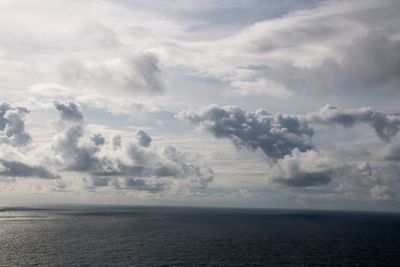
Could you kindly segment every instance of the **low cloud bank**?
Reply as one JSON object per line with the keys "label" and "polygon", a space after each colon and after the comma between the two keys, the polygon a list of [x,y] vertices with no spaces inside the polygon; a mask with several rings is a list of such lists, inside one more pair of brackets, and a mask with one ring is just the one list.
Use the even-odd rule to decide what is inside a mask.
{"label": "low cloud bank", "polygon": [[193,156],[182,151],[177,147],[169,145],[162,147],[152,147],[152,138],[143,129],[136,132],[136,140],[123,140],[118,134],[107,138],[100,133],[95,133],[88,131],[84,117],[79,105],[73,102],[57,102],[53,104],[59,115],[58,120],[54,123],[56,132],[50,145],[41,149],[39,154],[35,145],[26,146],[26,142],[22,142],[20,136],[24,135],[28,136],[27,140],[31,141],[30,135],[25,131],[24,116],[28,111],[22,108],[15,108],[6,103],[0,105],[0,129],[4,134],[0,156],[0,176],[16,178],[27,177],[33,177],[45,179],[62,179],[70,173],[78,173],[80,177],[74,178],[84,185],[85,189],[93,190],[107,187],[116,190],[126,189],[158,193],[181,189],[203,189],[213,180],[214,175],[212,169],[200,162]]}

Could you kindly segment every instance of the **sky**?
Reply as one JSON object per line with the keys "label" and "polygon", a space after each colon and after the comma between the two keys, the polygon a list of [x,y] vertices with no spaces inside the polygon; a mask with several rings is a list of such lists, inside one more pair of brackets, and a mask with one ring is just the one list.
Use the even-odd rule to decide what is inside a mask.
{"label": "sky", "polygon": [[113,204],[209,206],[269,208],[331,209],[400,211],[400,16],[400,2],[387,0],[338,1],[184,0],[121,0],[73,1],[49,0],[25,1],[3,0],[0,4],[0,158],[0,205]]}

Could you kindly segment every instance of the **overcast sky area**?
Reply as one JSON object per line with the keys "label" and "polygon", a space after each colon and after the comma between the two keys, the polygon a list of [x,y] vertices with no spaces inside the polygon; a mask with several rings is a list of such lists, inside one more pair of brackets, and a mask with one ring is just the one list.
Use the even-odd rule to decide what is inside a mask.
{"label": "overcast sky area", "polygon": [[191,1],[187,0],[151,1],[128,0],[68,1],[49,0],[25,1],[3,0],[0,4],[0,150],[0,201],[2,206],[34,204],[54,205],[64,203],[176,205],[275,208],[347,209],[357,210],[400,211],[400,0],[327,1],[285,0],[219,0]]}

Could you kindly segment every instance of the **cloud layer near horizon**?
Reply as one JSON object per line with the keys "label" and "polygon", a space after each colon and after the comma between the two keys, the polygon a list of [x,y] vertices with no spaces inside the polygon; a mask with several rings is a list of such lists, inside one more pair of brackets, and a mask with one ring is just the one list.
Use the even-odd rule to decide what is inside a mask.
{"label": "cloud layer near horizon", "polygon": [[[158,1],[72,1],[59,0],[17,1],[5,0],[0,3],[0,84],[1,96],[0,121],[0,190],[13,194],[45,190],[55,194],[89,196],[98,193],[110,194],[110,201],[119,201],[120,196],[156,198],[181,200],[208,201],[213,204],[243,200],[245,205],[310,206],[327,203],[338,206],[353,203],[355,209],[374,200],[391,209],[398,201],[400,166],[400,123],[398,101],[400,94],[400,2],[395,0],[366,0],[340,1],[290,0],[272,2],[259,0],[205,1],[184,0]],[[183,119],[204,130],[197,131]]]}
{"label": "cloud layer near horizon", "polygon": [[[345,183],[349,183],[353,178],[364,174],[363,169],[345,162],[340,162],[324,152],[319,152],[312,141],[315,131],[309,124],[319,124],[332,126],[336,124],[348,128],[353,127],[358,124],[366,124],[372,127],[381,141],[388,143],[396,136],[400,125],[399,117],[369,108],[349,109],[339,108],[331,105],[327,105],[318,111],[301,116],[277,114],[273,115],[264,110],[253,112],[246,111],[238,107],[227,106],[223,107],[213,105],[195,110],[191,109],[179,113],[178,118],[197,125],[217,138],[225,138],[231,140],[234,145],[239,148],[243,146],[253,150],[260,150],[265,154],[270,169],[265,176],[270,178],[271,182],[293,187],[309,187],[325,185],[331,183],[334,178],[347,177]],[[374,187],[370,188],[373,199],[389,199],[389,197],[378,197],[380,190],[388,186],[384,181],[382,185],[371,182]],[[384,160],[397,160],[397,148],[389,143]],[[399,179],[390,179],[389,184],[399,186]],[[370,180],[371,170],[369,174],[363,177]],[[382,182],[387,178],[374,178]],[[370,164],[366,162],[368,168],[370,171]],[[391,194],[390,200],[395,194]]]}
{"label": "cloud layer near horizon", "polygon": [[[392,162],[397,162],[397,143],[389,143],[398,133],[399,121],[397,116],[368,108],[344,109],[328,105],[317,111],[304,115],[271,114],[264,110],[250,112],[238,107],[220,107],[215,105],[196,110],[185,110],[178,114],[178,118],[196,124],[216,137],[229,139],[236,147],[262,151],[265,156],[265,182],[296,188],[318,187],[335,184],[334,192],[357,191],[364,187],[373,200],[394,200],[397,195],[395,190],[399,185],[398,173],[399,167]],[[136,140],[126,142],[118,135],[106,137],[99,132],[88,131],[82,111],[76,103],[54,101],[54,107],[59,112],[58,120],[54,122],[56,132],[50,146],[38,149],[31,137],[28,142],[10,142],[11,135],[2,140],[1,168],[0,176],[4,177],[3,182],[15,182],[22,178],[41,178],[47,180],[55,180],[54,189],[58,191],[73,190],[79,185],[80,190],[133,190],[137,192],[158,193],[168,193],[188,190],[205,189],[214,177],[214,172],[204,164],[174,146],[153,147],[151,137],[142,129],[135,133]],[[373,172],[368,162],[364,162],[365,167],[335,159],[336,156],[319,150],[312,141],[316,131],[310,125],[340,125],[347,128],[363,124],[369,125],[377,134],[380,140],[387,143],[380,153],[382,160],[390,162],[386,174],[382,166]],[[24,126],[27,109],[21,107],[16,108],[4,102],[5,114],[10,110],[23,113],[17,120],[21,126],[13,134],[21,132],[30,137]],[[3,115],[4,126],[2,132],[7,132],[7,125],[16,122]],[[78,176],[70,175],[77,172]]]}
{"label": "cloud layer near horizon", "polygon": [[[125,189],[140,190],[157,193],[169,190],[179,190],[179,188],[206,188],[209,182],[213,181],[213,173],[211,169],[174,146],[168,145],[158,148],[150,148],[151,138],[145,131],[141,130],[136,133],[137,141],[129,140],[125,145],[119,136],[112,137],[111,143],[108,147],[104,136],[99,133],[95,133],[89,137],[83,115],[78,105],[72,102],[54,102],[54,106],[59,113],[59,117],[55,124],[57,132],[54,136],[51,146],[41,151],[41,158],[34,158],[36,147],[25,143],[10,143],[6,138],[1,145],[9,147],[2,151],[0,162],[0,176],[20,178],[25,177],[35,177],[47,179],[62,179],[71,172],[81,173],[82,178],[76,177],[77,182],[83,182],[87,188],[108,187],[116,189]],[[9,116],[5,115],[3,131],[8,137],[8,125],[14,123],[14,120],[9,121]],[[14,108],[7,104],[3,103],[7,110],[22,110],[26,112],[24,108]],[[27,134],[24,127],[18,127],[19,131]],[[24,124],[24,119],[20,118],[19,124]],[[57,170],[57,174],[47,168]],[[64,182],[62,189],[66,189]],[[24,152],[24,156],[19,154]],[[15,160],[10,160],[14,156]]]}

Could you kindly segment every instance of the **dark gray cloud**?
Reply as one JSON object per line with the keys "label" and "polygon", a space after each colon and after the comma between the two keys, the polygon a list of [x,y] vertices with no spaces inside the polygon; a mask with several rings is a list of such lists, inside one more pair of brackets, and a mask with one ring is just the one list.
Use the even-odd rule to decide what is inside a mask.
{"label": "dark gray cloud", "polygon": [[37,177],[45,179],[58,179],[61,177],[57,174],[55,174],[47,169],[46,167],[42,166],[32,165],[32,166],[22,162],[16,161],[12,161],[0,159],[0,176],[19,177]]}
{"label": "dark gray cloud", "polygon": [[[331,183],[335,177],[342,180],[349,175],[357,176],[358,169],[350,168],[339,168],[334,165],[335,159],[319,152],[312,145],[313,130],[307,123],[314,123],[332,125],[336,124],[345,127],[351,127],[360,123],[368,124],[374,129],[381,140],[390,141],[399,131],[400,123],[397,116],[374,110],[370,108],[340,109],[331,105],[327,105],[320,110],[303,116],[272,115],[262,110],[254,112],[247,112],[242,109],[234,107],[224,107],[212,106],[197,110],[188,110],[182,112],[177,116],[199,125],[218,138],[228,138],[237,146],[245,146],[255,149],[259,148],[268,156],[273,159],[271,170],[267,175],[272,182],[292,187],[308,187],[325,185]],[[356,182],[370,191],[375,185],[384,187],[390,182],[376,182],[384,179],[374,177],[375,181],[364,186],[361,178]],[[386,151],[385,160],[397,160],[399,157],[395,146],[390,146],[392,150]],[[388,180],[394,180],[379,172],[378,176]],[[370,177],[366,174],[361,174],[360,177]],[[375,198],[379,190],[375,189]]]}
{"label": "dark gray cloud", "polygon": [[119,179],[112,179],[110,182],[111,185],[117,188],[122,189],[131,189],[141,191],[145,191],[151,193],[158,193],[166,191],[168,188],[168,184],[163,182],[159,182],[151,183],[142,178],[124,177],[123,177]]}
{"label": "dark gray cloud", "polygon": [[93,189],[97,187],[108,187],[110,183],[110,178],[106,177],[105,178],[103,177],[92,176],[88,177],[83,177],[82,180],[86,189]]}
{"label": "dark gray cloud", "polygon": [[133,188],[136,190],[145,191],[153,193],[158,193],[166,190],[167,183],[157,183],[153,185],[146,184],[146,182],[142,179],[129,178],[125,178],[123,181],[125,187],[129,188]]}
{"label": "dark gray cloud", "polygon": [[400,121],[396,116],[373,110],[370,108],[346,109],[339,108],[331,105],[327,105],[318,111],[310,113],[305,116],[306,120],[311,123],[318,123],[331,125],[335,124],[347,127],[351,127],[358,123],[367,123],[373,128],[380,139],[387,142],[391,140],[398,132],[400,128]]}
{"label": "dark gray cloud", "polygon": [[55,101],[54,104],[55,108],[60,112],[60,118],[61,120],[70,121],[82,121],[83,119],[83,115],[79,108],[79,106],[75,103],[74,102],[62,103]]}
{"label": "dark gray cloud", "polygon": [[192,123],[197,124],[218,138],[229,138],[237,147],[244,146],[254,149],[260,149],[268,156],[273,159],[282,158],[296,148],[303,152],[313,148],[311,140],[314,133],[313,129],[309,127],[307,123],[294,116],[285,115],[279,114],[273,115],[264,110],[258,110],[255,112],[248,112],[238,107],[228,107],[211,106],[198,110],[187,110],[180,113],[177,117],[187,120]]}
{"label": "dark gray cloud", "polygon": [[29,111],[25,108],[17,107],[15,108],[10,105],[6,103],[2,103],[0,106],[0,129],[6,137],[1,139],[5,142],[10,143],[17,146],[25,145],[31,140],[31,136],[26,132],[25,125],[25,116]]}
{"label": "dark gray cloud", "polygon": [[331,174],[330,172],[319,172],[315,173],[311,172],[307,172],[305,173],[296,173],[296,175],[291,177],[282,177],[276,178],[275,177],[274,182],[282,184],[293,187],[300,187],[315,186],[324,185],[330,183],[332,179]]}
{"label": "dark gray cloud", "polygon": [[96,146],[104,145],[105,144],[105,140],[104,136],[98,133],[97,134],[93,134],[91,137],[91,140],[95,145]]}
{"label": "dark gray cloud", "polygon": [[168,184],[163,182],[150,183],[143,178],[123,177],[102,177],[92,176],[87,178],[82,178],[85,188],[94,190],[100,187],[111,187],[122,190],[130,190],[143,191],[151,193],[160,193],[166,191],[168,188]]}
{"label": "dark gray cloud", "polygon": [[147,147],[150,146],[152,140],[150,136],[144,131],[143,130],[139,130],[138,132],[137,130],[136,136],[138,140],[138,144],[141,146]]}
{"label": "dark gray cloud", "polygon": [[26,108],[18,107],[13,107],[7,103],[2,103],[0,106],[0,130],[2,134],[1,141],[7,146],[11,146],[10,148],[2,147],[2,157],[0,160],[0,176],[15,177],[36,177],[46,179],[60,179],[59,175],[52,172],[45,167],[38,164],[29,164],[23,161],[26,160],[12,160],[9,158],[19,155],[18,147],[26,145],[27,143],[31,141],[31,136],[26,132],[25,125],[25,115],[29,112]]}

